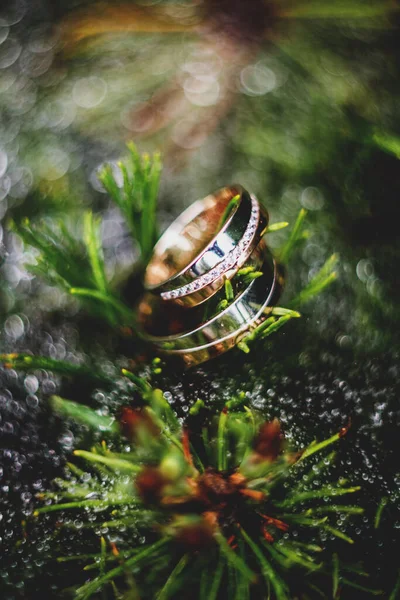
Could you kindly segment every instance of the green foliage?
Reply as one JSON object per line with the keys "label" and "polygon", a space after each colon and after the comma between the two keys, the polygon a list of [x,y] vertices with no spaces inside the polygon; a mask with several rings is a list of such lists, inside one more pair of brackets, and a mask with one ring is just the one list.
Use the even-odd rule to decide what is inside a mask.
{"label": "green foliage", "polygon": [[398,598],[398,594],[400,591],[400,574],[394,588],[390,596],[389,600],[396,600],[397,596]]}
{"label": "green foliage", "polygon": [[79,296],[89,312],[103,319],[112,325],[122,325],[131,324],[133,319],[131,311],[121,302],[106,275],[100,232],[101,220],[88,210],[83,216],[83,228],[81,232],[77,231],[76,223],[72,223],[68,228],[63,220],[54,220],[50,224],[43,221],[34,225],[27,218],[19,224],[14,223],[13,228],[23,241],[37,250],[36,264],[29,264],[25,267],[34,274],[41,277],[51,285],[59,286],[71,295]]}
{"label": "green foliage", "polygon": [[285,222],[280,222],[269,224],[265,232],[266,234],[278,231],[287,227],[289,224],[288,222],[284,221]]}
{"label": "green foliage", "polygon": [[394,3],[383,0],[369,0],[368,4],[363,1],[355,0],[350,3],[345,0],[337,0],[331,3],[325,3],[318,0],[301,0],[291,10],[291,17],[315,18],[368,19],[376,17],[385,16],[390,10],[394,10]]}
{"label": "green foliage", "polygon": [[382,514],[388,502],[388,498],[384,497],[379,504],[376,513],[375,517],[374,524],[375,529],[378,529],[380,525],[382,517]]}
{"label": "green foliage", "polygon": [[50,405],[53,411],[61,416],[65,419],[70,418],[82,423],[87,426],[92,427],[104,432],[117,434],[119,430],[114,418],[113,417],[105,416],[99,414],[87,407],[72,401],[65,402],[63,399],[58,396],[52,396],[50,400]]}
{"label": "green foliage", "polygon": [[[270,316],[260,325],[248,333],[238,341],[237,346],[242,352],[249,353],[253,342],[264,339],[277,331],[294,318],[298,318],[302,315],[297,311],[290,308],[272,307],[266,307],[266,313]],[[295,310],[315,298],[337,278],[337,274],[334,269],[338,261],[338,256],[334,253],[325,263],[312,279],[288,305]],[[283,265],[287,265],[295,252],[308,235],[303,229],[307,211],[301,209],[287,240],[282,249],[277,253],[279,260]],[[232,283],[226,279],[225,284],[225,298],[219,301],[215,313],[225,309],[236,299],[232,285],[240,282],[241,286],[250,284],[255,279],[263,275],[262,271],[256,271],[254,267],[250,266],[241,268],[232,279]],[[281,230],[287,226],[288,222],[279,222],[268,226],[266,234]]]}
{"label": "green foliage", "polygon": [[399,137],[382,132],[376,132],[372,138],[374,143],[381,149],[390,154],[392,154],[398,158],[400,158],[400,139]]}
{"label": "green foliage", "polygon": [[[29,271],[41,277],[51,285],[59,286],[72,295],[78,297],[87,310],[92,314],[114,326],[132,325],[134,321],[133,313],[120,299],[113,282],[107,277],[104,259],[101,236],[101,218],[88,211],[84,213],[82,226],[72,219],[67,227],[65,218],[55,218],[51,220],[32,223],[26,218],[11,224],[14,230],[24,242],[37,250],[36,264],[26,266]],[[135,242],[140,246],[142,267],[148,260],[158,236],[156,213],[159,184],[162,167],[159,153],[152,156],[139,154],[134,144],[130,142],[128,159],[119,163],[119,167],[123,176],[123,186],[119,187],[111,166],[106,166],[98,177],[122,212]]]}
{"label": "green foliage", "polygon": [[303,234],[302,230],[305,218],[306,218],[307,212],[305,209],[301,209],[287,241],[283,248],[281,250],[279,254],[279,258],[282,263],[286,265],[291,257],[295,248],[301,241]]}
{"label": "green foliage", "polygon": [[162,168],[161,157],[157,152],[151,157],[147,154],[140,155],[135,145],[131,142],[127,145],[129,152],[128,158],[117,163],[123,177],[123,186],[119,187],[112,167],[108,165],[100,172],[99,179],[113,200],[121,210],[134,241],[139,245],[142,265],[145,266],[151,255],[153,247],[158,237],[158,231],[156,213],[160,179]]}
{"label": "green foliage", "polygon": [[270,310],[271,316],[267,318],[264,322],[242,338],[238,343],[238,348],[246,353],[250,353],[250,344],[255,341],[265,339],[277,331],[293,318],[298,318],[302,315],[296,311],[279,307],[275,307]]}
{"label": "green foliage", "polygon": [[321,268],[307,285],[290,303],[293,307],[299,307],[312,300],[322,292],[327,287],[336,280],[337,274],[334,269],[338,262],[338,256],[334,254],[329,257]]}
{"label": "green foliage", "polygon": [[[74,521],[67,517],[71,511],[79,514],[83,530],[102,531],[99,554],[58,557],[59,561],[77,560],[83,563],[90,577],[75,593],[75,600],[88,600],[100,590],[131,588],[143,598],[173,598],[185,593],[185,584],[189,581],[194,599],[222,598],[225,584],[230,583],[240,598],[249,598],[256,588],[263,597],[286,600],[315,588],[313,573],[332,577],[334,598],[343,586],[364,587],[341,575],[344,569],[335,553],[333,559],[317,539],[320,531],[347,543],[353,543],[341,524],[337,525],[337,516],[362,514],[362,507],[337,503],[338,499],[358,491],[358,486],[345,487],[342,481],[313,484],[334,460],[334,452],[306,466],[312,456],[322,453],[345,434],[344,430],[321,442],[315,442],[299,453],[293,453],[284,443],[278,421],[264,423],[260,415],[244,405],[244,396],[231,400],[216,419],[209,422],[203,420],[204,403],[198,401],[189,418],[202,423],[203,435],[189,440],[189,430],[180,423],[160,390],[152,389],[146,381],[124,370],[134,387],[142,392],[141,403],[135,408],[124,408],[119,423],[114,420],[112,428],[115,449],[103,442],[90,450],[75,450],[75,457],[83,467],[70,463],[66,479],[55,481],[56,491],[39,495],[46,503],[35,511],[34,518],[56,512],[58,528],[74,528]],[[102,418],[91,409],[57,397],[52,400],[54,409],[106,434]],[[292,589],[290,573],[303,573],[301,589]],[[118,536],[118,530],[131,533],[127,536]],[[157,565],[155,578],[149,565]],[[137,535],[145,538],[145,542],[138,543]],[[297,530],[296,538],[291,535],[292,528]],[[112,541],[117,536],[118,548]]]}
{"label": "green foliage", "polygon": [[76,364],[65,361],[42,356],[37,356],[21,353],[10,353],[8,354],[0,354],[0,362],[7,368],[16,369],[22,371],[34,371],[40,369],[51,371],[64,376],[77,378],[82,377],[95,380],[100,381],[104,384],[110,383],[113,379],[98,369],[89,367],[85,365]]}
{"label": "green foliage", "polygon": [[[265,339],[277,331],[294,318],[298,318],[302,315],[297,310],[306,303],[314,299],[323,291],[336,280],[337,274],[334,269],[338,262],[338,256],[335,254],[329,257],[321,268],[312,279],[298,294],[294,299],[289,302],[290,308],[275,307],[266,309],[270,315],[263,323],[245,335],[237,344],[239,349],[246,353],[250,352],[252,343],[256,341]],[[307,233],[303,231],[303,227],[307,212],[302,208],[284,246],[278,253],[279,260],[285,265],[289,262],[293,254],[303,240],[307,237]],[[281,228],[275,229],[273,224],[269,228],[269,233]]]}

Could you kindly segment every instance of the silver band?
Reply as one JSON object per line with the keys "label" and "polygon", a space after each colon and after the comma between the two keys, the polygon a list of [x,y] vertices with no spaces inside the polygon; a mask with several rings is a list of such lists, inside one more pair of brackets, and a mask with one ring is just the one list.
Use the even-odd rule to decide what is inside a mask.
{"label": "silver band", "polygon": [[[187,367],[203,362],[224,352],[235,346],[241,338],[265,320],[269,315],[268,307],[273,305],[280,293],[283,281],[280,271],[270,252],[264,246],[262,250],[264,255],[263,276],[253,280],[248,285],[229,306],[208,320],[204,320],[204,315],[207,305],[188,310],[168,303],[169,308],[166,312],[165,302],[161,307],[162,300],[158,299],[149,302],[149,295],[142,300],[138,312],[143,330],[143,336],[154,344],[159,351],[182,358]],[[157,314],[157,310],[161,311],[161,320]]]}
{"label": "silver band", "polygon": [[222,189],[193,204],[167,229],[156,245],[151,259],[147,267],[144,280],[145,288],[167,301],[173,301],[186,306],[194,306],[203,302],[218,291],[224,284],[225,279],[231,279],[244,264],[260,241],[268,223],[268,215],[255,198],[239,185],[233,185]]}

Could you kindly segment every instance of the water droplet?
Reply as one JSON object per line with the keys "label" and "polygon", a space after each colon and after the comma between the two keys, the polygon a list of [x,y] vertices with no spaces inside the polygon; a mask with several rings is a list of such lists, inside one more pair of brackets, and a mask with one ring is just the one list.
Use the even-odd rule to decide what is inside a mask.
{"label": "water droplet", "polygon": [[8,422],[4,422],[3,427],[3,432],[6,434],[12,434],[14,431],[14,427],[13,423],[6,421]]}
{"label": "water droplet", "polygon": [[0,180],[0,201],[2,201],[5,199],[9,192],[11,187],[11,181],[10,177],[6,176]]}
{"label": "water droplet", "polygon": [[59,439],[59,443],[67,450],[71,450],[73,446],[74,442],[74,434],[70,431],[68,430],[64,432],[64,433]]}
{"label": "water droplet", "polygon": [[0,44],[4,42],[7,38],[9,33],[9,27],[0,25]]}
{"label": "water droplet", "polygon": [[29,408],[33,408],[32,409],[37,407],[39,403],[39,400],[37,396],[35,395],[28,395],[26,398],[26,403]]}
{"label": "water droplet", "polygon": [[361,259],[358,263],[356,268],[356,272],[359,279],[364,282],[368,281],[369,278],[374,276],[374,267],[372,262],[368,259]]}
{"label": "water droplet", "polygon": [[202,76],[198,76],[192,77],[188,77],[184,84],[184,90],[186,98],[193,104],[197,106],[211,106],[217,103],[220,96],[220,85],[214,76],[206,75]]}
{"label": "water droplet", "polygon": [[0,177],[2,177],[5,173],[7,169],[8,163],[8,157],[5,151],[0,148]]}
{"label": "water droplet", "polygon": [[66,174],[70,166],[70,159],[68,154],[60,148],[54,146],[43,149],[38,158],[37,166],[40,177],[48,181],[54,181],[59,179]]}
{"label": "water droplet", "polygon": [[37,77],[47,72],[51,65],[53,58],[52,54],[50,52],[44,53],[32,53],[29,49],[25,48],[21,54],[19,61],[20,66],[23,73],[28,76],[33,77]]}
{"label": "water droplet", "polygon": [[9,36],[0,46],[0,69],[4,69],[12,65],[17,60],[20,55],[21,51],[21,46],[19,42],[16,38]]}
{"label": "water droplet", "polygon": [[90,76],[78,80],[74,85],[73,90],[73,98],[75,103],[80,107],[88,109],[98,106],[104,99],[107,93],[107,85],[104,80],[96,76]]}
{"label": "water droplet", "polygon": [[7,335],[14,340],[19,338],[24,335],[25,328],[22,320],[19,315],[14,314],[7,318],[4,325],[4,329]]}
{"label": "water droplet", "polygon": [[21,21],[24,16],[26,12],[27,7],[26,0],[7,0],[3,5],[0,11],[0,26],[9,26],[14,25]]}
{"label": "water droplet", "polygon": [[266,66],[255,64],[257,65],[249,65],[242,69],[240,76],[240,82],[244,93],[248,95],[255,96],[263,95],[272,91],[277,86],[277,80],[274,71]]}
{"label": "water droplet", "polygon": [[45,53],[53,49],[57,44],[60,37],[60,30],[51,23],[43,23],[31,30],[28,45],[29,51],[36,53]]}
{"label": "water droplet", "polygon": [[29,394],[35,394],[39,387],[39,382],[36,376],[32,375],[28,375],[27,377],[26,375],[24,382],[24,386],[26,390]]}
{"label": "water droplet", "polygon": [[305,188],[301,194],[300,201],[301,205],[308,210],[319,210],[323,208],[324,204],[324,198],[322,192],[318,188],[310,186],[310,187]]}

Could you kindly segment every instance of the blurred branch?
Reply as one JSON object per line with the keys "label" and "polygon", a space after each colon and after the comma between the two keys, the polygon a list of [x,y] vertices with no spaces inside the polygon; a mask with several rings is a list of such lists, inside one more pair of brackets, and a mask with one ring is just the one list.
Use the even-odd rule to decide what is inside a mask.
{"label": "blurred branch", "polygon": [[97,413],[97,412],[86,406],[54,395],[49,400],[51,409],[61,417],[65,419],[69,418],[90,428],[94,428],[104,432],[118,434],[120,431],[120,427],[113,416],[105,416]]}
{"label": "blurred branch", "polygon": [[336,280],[337,274],[334,269],[338,262],[338,254],[333,254],[327,260],[322,267],[303,290],[289,303],[295,307],[299,307],[317,296],[328,286]]}
{"label": "blurred branch", "polygon": [[111,6],[98,2],[74,12],[62,23],[62,35],[65,49],[74,51],[78,42],[96,36],[109,33],[168,33],[185,32],[191,29],[190,25],[181,21],[159,7],[148,7],[135,5],[131,3],[115,3]]}
{"label": "blurred branch", "polygon": [[284,15],[291,18],[325,18],[348,19],[357,19],[381,17],[398,10],[398,7],[390,0],[369,0],[367,4],[364,0],[336,0],[333,2],[324,2],[324,0],[301,0],[296,2],[293,6],[287,9],[283,9]]}
{"label": "blurred branch", "polygon": [[[114,33],[199,33],[204,25],[215,16],[216,11],[212,3],[206,4],[206,11],[200,11],[195,4],[192,8],[188,7],[183,18],[179,3],[167,3],[147,7],[125,2],[115,3],[111,6],[97,2],[88,7],[75,11],[63,21],[62,26],[63,49],[69,51],[76,51],[76,44],[84,40],[105,34]],[[335,0],[335,2],[325,2],[321,0],[299,0],[294,3],[289,0],[270,2],[274,14],[281,19],[302,19],[306,18],[315,19],[370,19],[385,16],[397,10],[396,4],[389,0],[371,0],[367,3],[359,0]],[[174,4],[176,9],[176,17],[173,10]]]}
{"label": "blurred branch", "polygon": [[11,353],[7,354],[0,354],[0,361],[6,368],[10,368],[28,372],[42,369],[56,373],[65,376],[83,377],[100,381],[104,384],[110,383],[113,379],[102,371],[88,366],[55,359],[43,356],[38,356],[22,353]]}
{"label": "blurred branch", "polygon": [[382,132],[376,132],[372,138],[374,143],[381,149],[389,154],[393,154],[396,158],[400,158],[400,137],[390,134]]}

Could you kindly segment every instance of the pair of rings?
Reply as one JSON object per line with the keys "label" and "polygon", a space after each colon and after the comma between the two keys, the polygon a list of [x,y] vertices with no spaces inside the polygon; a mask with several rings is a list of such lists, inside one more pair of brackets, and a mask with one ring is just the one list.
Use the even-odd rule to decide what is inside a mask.
{"label": "pair of rings", "polygon": [[[143,337],[154,344],[158,351],[182,358],[186,366],[196,365],[233,348],[241,339],[265,320],[280,294],[282,285],[282,276],[279,268],[265,244],[263,237],[268,224],[268,214],[255,197],[238,184],[221,189],[193,204],[180,215],[165,232],[156,245],[145,272],[144,281],[145,292],[138,306],[138,321]],[[227,295],[227,280],[229,291]]]}

